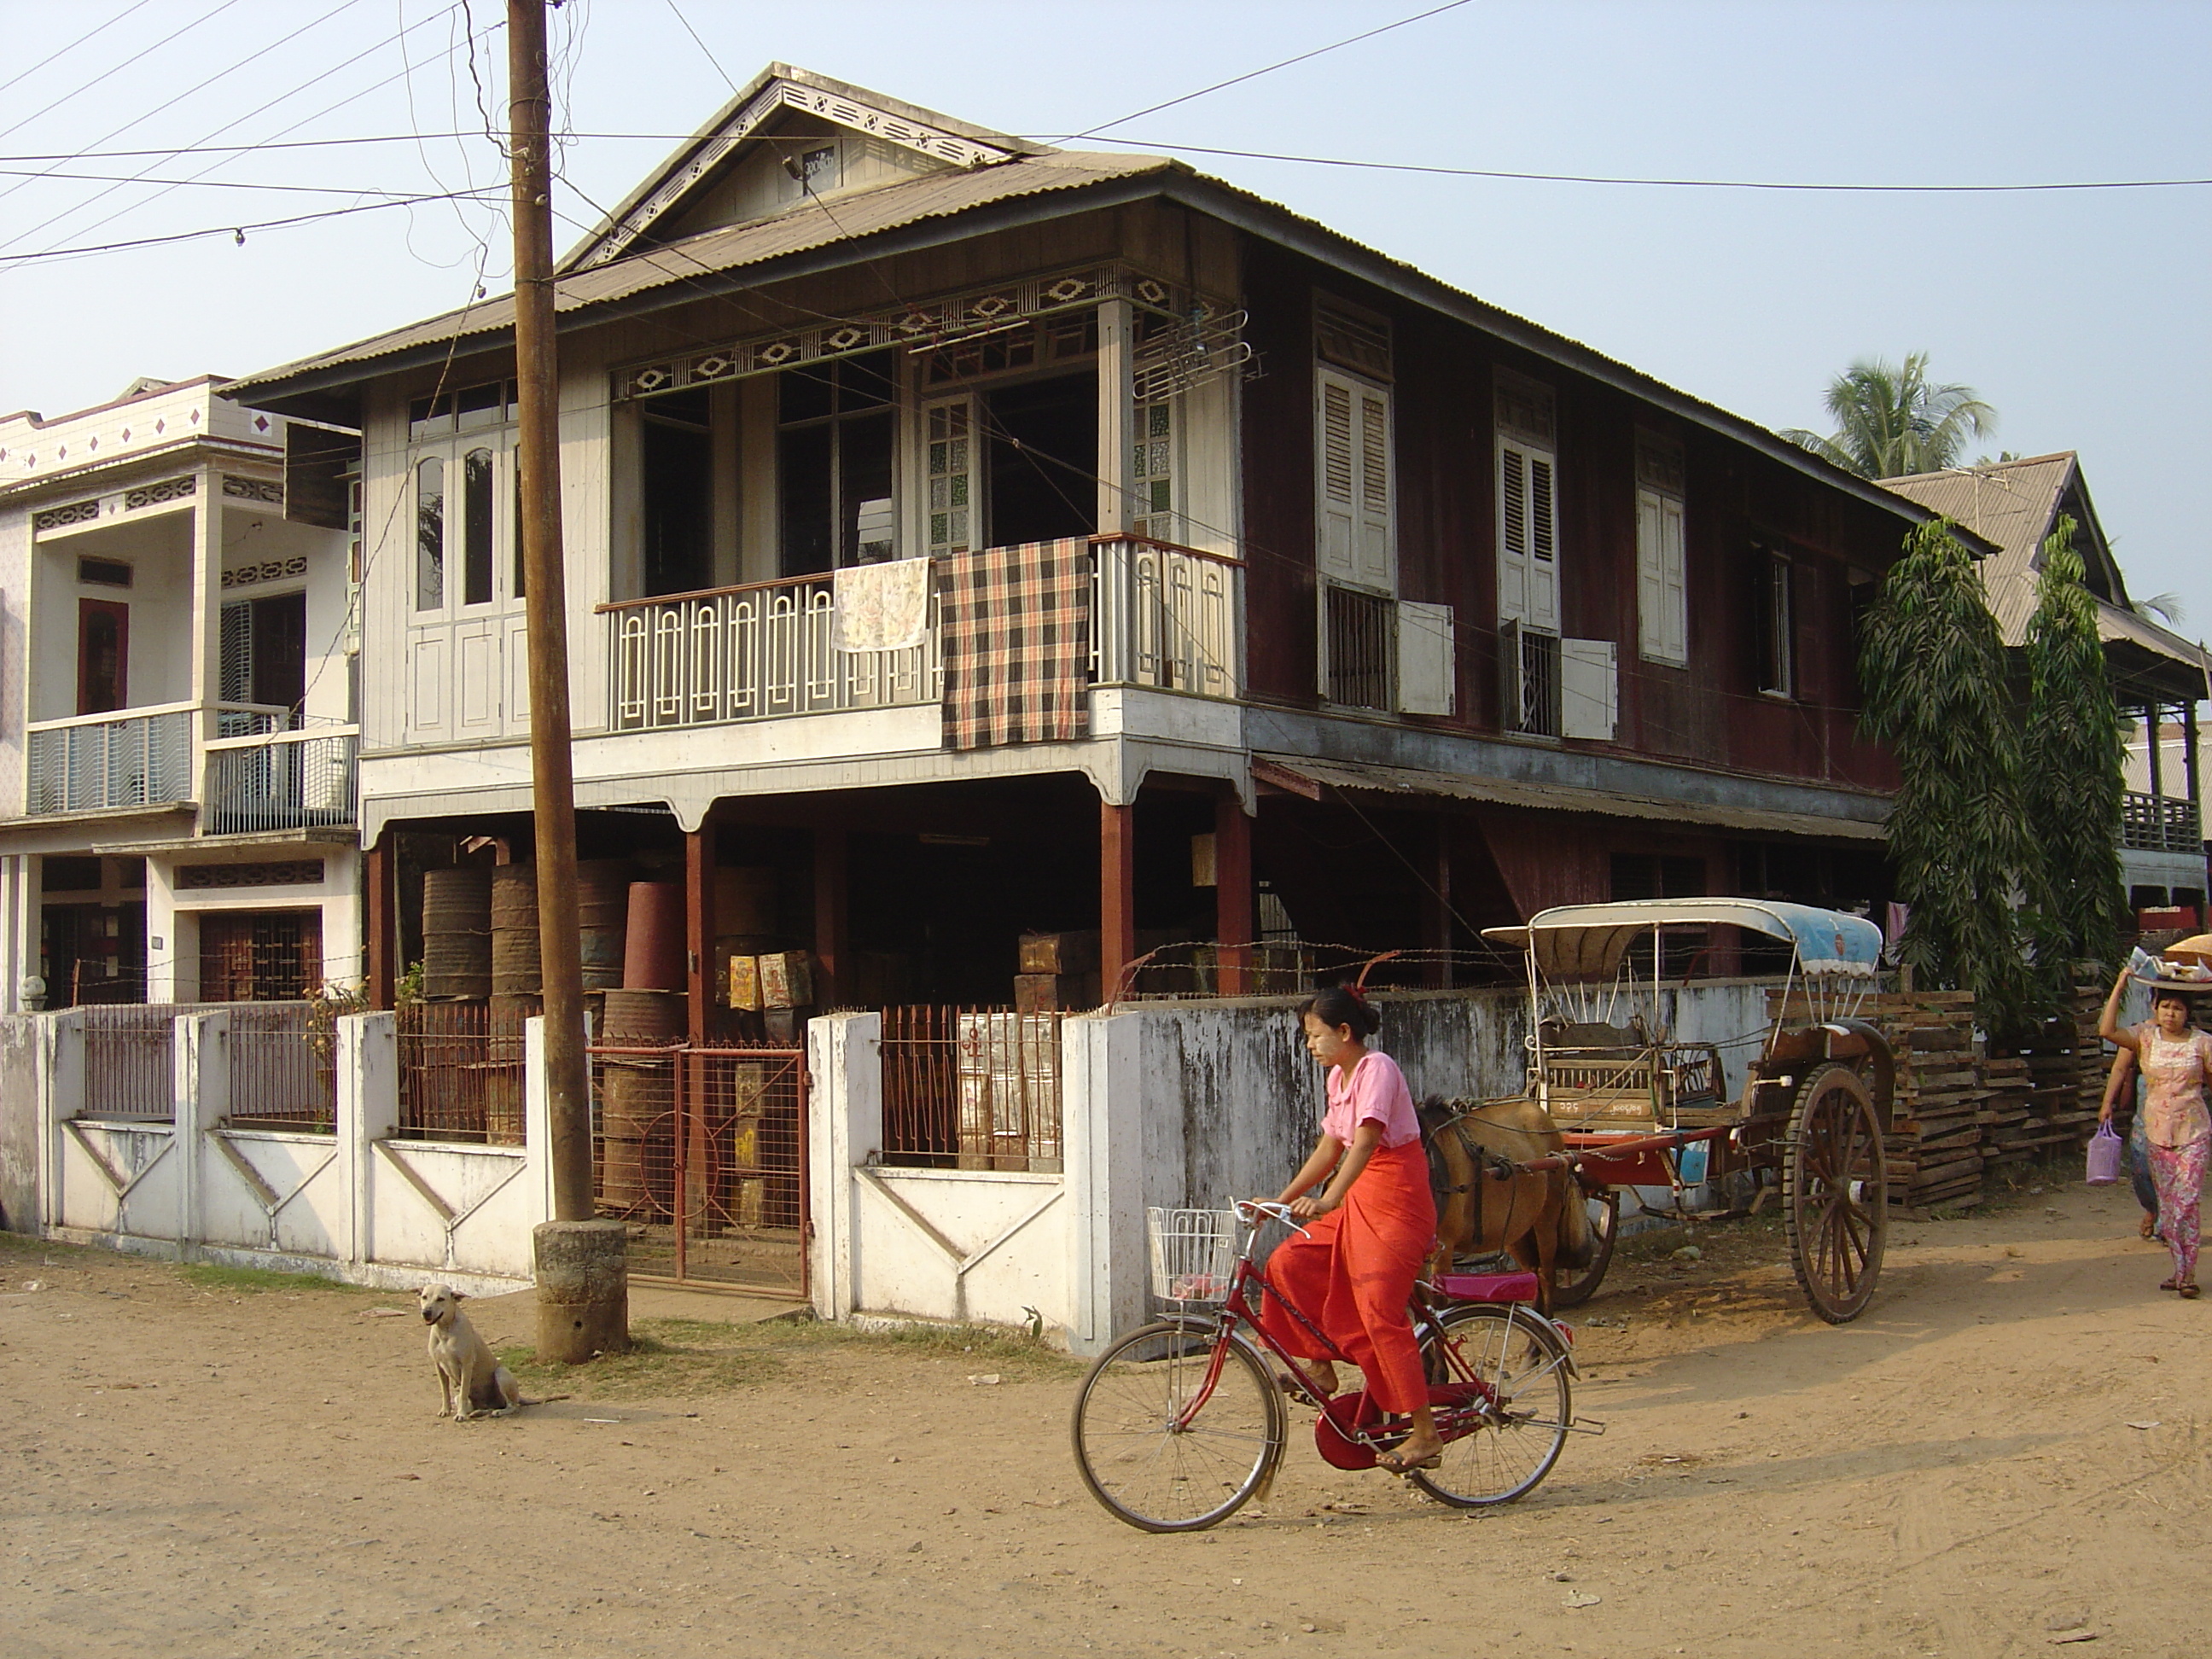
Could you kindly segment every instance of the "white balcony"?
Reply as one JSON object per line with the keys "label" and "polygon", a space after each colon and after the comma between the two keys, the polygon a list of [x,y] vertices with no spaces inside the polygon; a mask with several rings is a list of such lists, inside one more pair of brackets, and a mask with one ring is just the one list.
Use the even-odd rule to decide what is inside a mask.
{"label": "white balcony", "polygon": [[[625,602],[607,606],[611,730],[621,732],[937,704],[942,698],[942,664],[933,595],[925,642],[907,651],[851,653],[836,647],[834,579],[820,574],[781,581]],[[1242,566],[1231,560],[1133,538],[1097,541],[1091,550],[1090,663],[1092,684],[1156,688],[1234,700],[1241,684]]]}
{"label": "white balcony", "polygon": [[358,728],[349,726],[338,728],[324,726],[216,739],[206,744],[207,781],[200,828],[210,835],[250,834],[288,830],[350,825],[356,818]]}
{"label": "white balcony", "polygon": [[128,712],[118,711],[31,724],[27,732],[27,813],[35,816],[69,814],[182,802],[191,799],[194,778],[192,750],[198,706],[187,702]]}

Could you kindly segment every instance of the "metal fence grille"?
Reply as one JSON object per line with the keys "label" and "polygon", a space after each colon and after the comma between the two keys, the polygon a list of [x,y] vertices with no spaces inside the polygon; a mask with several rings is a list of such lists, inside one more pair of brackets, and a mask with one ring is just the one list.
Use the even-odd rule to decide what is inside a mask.
{"label": "metal fence grille", "polygon": [[191,763],[192,711],[179,710],[118,720],[55,726],[27,732],[27,810],[33,815],[77,812],[191,799],[193,784]]}
{"label": "metal fence grille", "polygon": [[194,1011],[169,1005],[119,1004],[84,1007],[85,1087],[83,1116],[94,1119],[170,1120],[174,1116],[173,1020],[179,1014]]}
{"label": "metal fence grille", "polygon": [[1060,1060],[1062,1014],[924,1005],[883,1010],[884,1161],[896,1165],[1054,1172],[1062,1167]]}
{"label": "metal fence grille", "polygon": [[520,1018],[496,1022],[483,1001],[420,1001],[400,1009],[397,1021],[400,1090],[398,1138],[513,1146],[524,1142],[524,1035]]}
{"label": "metal fence grille", "polygon": [[334,1017],[303,1002],[239,1005],[230,1010],[228,1048],[232,1124],[331,1133],[336,1125],[336,1034]]}
{"label": "metal fence grille", "polygon": [[237,747],[210,749],[209,784],[205,810],[208,833],[229,834],[351,823],[355,816],[357,736],[348,733],[317,736],[287,734]]}
{"label": "metal fence grille", "polygon": [[590,1050],[593,1085],[595,1193],[599,1212],[630,1224],[630,1261],[635,1273],[738,1284],[796,1297],[805,1295],[806,1078],[803,1052],[793,1048],[597,1046]]}

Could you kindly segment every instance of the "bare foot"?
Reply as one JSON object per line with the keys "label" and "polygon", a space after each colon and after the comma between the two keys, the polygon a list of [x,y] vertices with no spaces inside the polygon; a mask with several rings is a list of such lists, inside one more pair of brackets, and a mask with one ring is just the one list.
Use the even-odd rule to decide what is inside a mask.
{"label": "bare foot", "polygon": [[1307,1384],[1324,1400],[1333,1398],[1337,1390],[1338,1380],[1336,1370],[1333,1362],[1296,1359],[1291,1362]]}
{"label": "bare foot", "polygon": [[1379,1455],[1377,1462],[1390,1474],[1402,1474],[1415,1469],[1434,1468],[1439,1466],[1443,1443],[1440,1438],[1432,1434],[1425,1437],[1410,1437],[1394,1450]]}
{"label": "bare foot", "polygon": [[2142,1219],[2139,1231],[2141,1237],[2150,1240],[2155,1234],[2157,1226],[2157,1218],[2154,1214],[2146,1213]]}

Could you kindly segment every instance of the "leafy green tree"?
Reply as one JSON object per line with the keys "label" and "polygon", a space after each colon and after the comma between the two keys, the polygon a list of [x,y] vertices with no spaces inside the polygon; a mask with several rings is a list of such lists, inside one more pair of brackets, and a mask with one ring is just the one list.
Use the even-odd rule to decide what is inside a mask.
{"label": "leafy green tree", "polygon": [[1826,438],[1804,429],[1785,429],[1780,435],[1845,469],[1873,480],[1938,471],[1957,465],[1969,441],[1995,431],[1997,412],[1966,385],[1936,385],[1927,379],[1928,353],[1910,353],[1899,367],[1878,359],[1861,359],[1831,382],[1823,401],[1838,429]]}
{"label": "leafy green tree", "polygon": [[2020,787],[2021,750],[2010,703],[2004,647],[1972,556],[1941,518],[1913,530],[1866,621],[1860,653],[1863,732],[1892,748],[1902,777],[1887,827],[1899,898],[1911,907],[1901,954],[1923,984],[1974,992],[1984,1024],[2001,1031],[2018,1027],[2030,990],[2014,906],[2029,854]]}
{"label": "leafy green tree", "polygon": [[2031,696],[2022,743],[2022,792],[2032,854],[2027,884],[2039,978],[2052,994],[2066,989],[2073,961],[2087,958],[2108,965],[2117,958],[2126,902],[2118,849],[2122,813],[2124,738],[2099,635],[2094,604],[2083,584],[2084,562],[2073,546],[2075,521],[2063,514],[2043,545],[2037,606],[2025,643]]}

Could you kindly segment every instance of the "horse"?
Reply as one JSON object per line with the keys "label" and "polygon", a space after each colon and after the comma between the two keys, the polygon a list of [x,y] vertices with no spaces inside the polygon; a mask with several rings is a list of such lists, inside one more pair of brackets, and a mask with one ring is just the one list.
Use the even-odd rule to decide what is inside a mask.
{"label": "horse", "polygon": [[1568,1168],[1517,1173],[1510,1165],[1565,1149],[1565,1139],[1540,1105],[1525,1097],[1484,1103],[1431,1097],[1419,1109],[1438,1216],[1437,1244],[1427,1266],[1430,1274],[1449,1271],[1455,1256],[1510,1251],[1520,1264],[1538,1273],[1539,1311],[1550,1313],[1555,1270],[1584,1268],[1595,1259],[1597,1245],[1578,1180]]}

